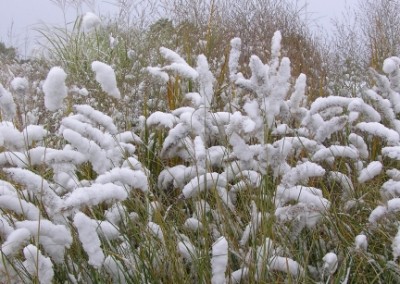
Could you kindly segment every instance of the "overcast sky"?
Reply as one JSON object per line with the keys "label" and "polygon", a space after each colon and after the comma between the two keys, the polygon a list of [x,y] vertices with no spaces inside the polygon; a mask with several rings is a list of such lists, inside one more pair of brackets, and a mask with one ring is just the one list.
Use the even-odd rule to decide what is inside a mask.
{"label": "overcast sky", "polygon": [[[0,41],[4,42],[8,45],[12,45],[17,47],[20,53],[24,55],[35,40],[35,38],[38,34],[34,30],[44,23],[48,25],[62,25],[66,22],[69,23],[74,22],[76,15],[76,10],[70,8],[65,18],[61,9],[54,4],[51,0],[0,0]],[[309,16],[309,20],[327,28],[329,30],[331,27],[331,18],[340,17],[346,6],[346,2],[350,6],[356,4],[358,0],[291,0],[298,3],[299,7],[307,3],[307,11]],[[115,9],[110,0],[98,0],[95,7],[90,8],[84,7],[78,12],[81,13],[96,8],[96,13],[104,15],[111,15]]]}

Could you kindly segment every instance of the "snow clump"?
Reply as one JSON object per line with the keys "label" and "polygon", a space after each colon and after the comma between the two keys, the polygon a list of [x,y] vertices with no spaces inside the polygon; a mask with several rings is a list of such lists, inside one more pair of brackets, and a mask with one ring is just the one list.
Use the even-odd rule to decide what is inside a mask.
{"label": "snow clump", "polygon": [[115,73],[111,66],[99,61],[94,61],[91,66],[96,75],[95,78],[97,82],[101,85],[102,90],[108,94],[110,96],[114,98],[119,99],[121,98],[120,92],[117,86],[117,83]]}
{"label": "snow clump", "polygon": [[67,88],[65,84],[65,80],[67,75],[62,68],[58,67],[53,67],[48,74],[46,79],[43,85],[43,91],[45,95],[45,107],[50,111],[55,111],[62,107],[63,98],[67,97]]}
{"label": "snow clump", "polygon": [[86,31],[90,31],[100,26],[101,22],[100,18],[98,16],[91,12],[87,12],[82,18],[82,26],[85,32]]}
{"label": "snow clump", "polygon": [[400,60],[399,58],[395,57],[392,57],[385,59],[383,65],[383,71],[387,74],[389,74],[393,72],[397,69],[399,68]]}

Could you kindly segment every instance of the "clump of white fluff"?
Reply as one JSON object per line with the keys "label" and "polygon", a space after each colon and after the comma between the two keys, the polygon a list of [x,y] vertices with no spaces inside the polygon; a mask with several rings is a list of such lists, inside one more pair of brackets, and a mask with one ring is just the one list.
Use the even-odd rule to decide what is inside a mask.
{"label": "clump of white fluff", "polygon": [[383,70],[386,74],[389,74],[393,72],[397,69],[399,68],[400,61],[399,58],[395,57],[391,57],[384,60],[382,71]]}
{"label": "clump of white fluff", "polygon": [[84,30],[85,31],[89,31],[94,29],[100,26],[101,22],[99,17],[93,13],[91,12],[87,12],[82,18],[82,26]]}
{"label": "clump of white fluff", "polygon": [[65,84],[65,80],[67,75],[62,68],[58,67],[53,67],[49,72],[45,81],[43,85],[43,91],[45,95],[45,107],[51,111],[55,111],[61,108],[63,100],[67,95],[67,88]]}
{"label": "clump of white fluff", "polygon": [[93,61],[91,67],[93,71],[94,71],[96,75],[95,78],[97,82],[101,85],[102,90],[108,94],[108,95],[117,99],[121,98],[120,93],[120,92],[117,86],[117,83],[115,73],[111,66],[99,61]]}

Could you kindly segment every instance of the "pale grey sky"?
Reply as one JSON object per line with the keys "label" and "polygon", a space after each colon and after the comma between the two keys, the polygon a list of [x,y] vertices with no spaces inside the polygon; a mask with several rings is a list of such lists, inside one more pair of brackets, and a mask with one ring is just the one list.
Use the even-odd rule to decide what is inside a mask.
{"label": "pale grey sky", "polygon": [[[332,26],[332,19],[340,18],[347,8],[355,8],[359,0],[297,0],[299,5],[303,5],[307,2],[307,11],[312,20],[316,20],[317,24],[325,27],[329,30]],[[297,1],[293,0],[291,1]]]}
{"label": "pale grey sky", "polygon": [[[0,0],[0,41],[4,42],[8,45],[16,46],[22,55],[26,54],[32,45],[37,34],[34,30],[44,23],[50,25],[62,25],[66,22],[73,23],[76,17],[77,12],[80,13],[95,9],[96,13],[104,15],[112,13],[114,6],[110,4],[111,0],[102,0],[94,1],[96,7],[84,7],[78,11],[70,8],[65,18],[61,9],[54,4],[51,0]],[[346,5],[354,5],[358,0],[292,0],[300,6],[308,2],[307,11],[311,20],[316,21],[316,23],[329,29],[331,26],[331,19],[335,17],[340,17]]]}

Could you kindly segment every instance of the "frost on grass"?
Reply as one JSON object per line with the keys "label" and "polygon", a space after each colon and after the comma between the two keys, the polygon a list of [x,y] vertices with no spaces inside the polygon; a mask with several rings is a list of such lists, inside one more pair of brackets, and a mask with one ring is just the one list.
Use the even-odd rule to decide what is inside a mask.
{"label": "frost on grass", "polygon": [[112,67],[102,62],[98,61],[94,61],[91,65],[92,70],[95,72],[96,76],[95,75],[96,80],[100,85],[103,91],[107,93],[110,96],[116,99],[120,99],[121,97],[120,92],[117,86],[117,83],[115,73]]}
{"label": "frost on grass", "polygon": [[49,72],[45,81],[43,85],[43,91],[45,95],[45,107],[50,111],[55,111],[62,107],[63,100],[67,95],[68,88],[65,84],[65,82],[67,75],[62,68],[58,67],[53,67]]}

